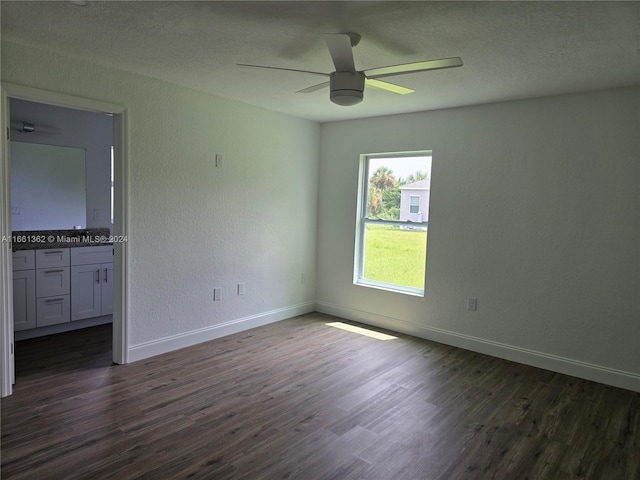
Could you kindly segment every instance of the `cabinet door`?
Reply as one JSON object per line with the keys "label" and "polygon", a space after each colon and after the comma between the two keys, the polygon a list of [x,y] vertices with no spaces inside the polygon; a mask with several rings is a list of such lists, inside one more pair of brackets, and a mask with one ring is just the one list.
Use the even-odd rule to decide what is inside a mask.
{"label": "cabinet door", "polygon": [[37,298],[37,318],[36,323],[38,327],[53,325],[62,323],[66,323],[70,321],[70,295],[62,295],[57,297],[41,298]]}
{"label": "cabinet door", "polygon": [[14,331],[36,328],[36,305],[35,282],[35,270],[26,270],[22,271],[13,271],[13,295],[14,317]]}
{"label": "cabinet door", "polygon": [[113,263],[101,264],[102,274],[102,280],[101,297],[102,307],[101,311],[102,315],[109,315],[113,313]]}
{"label": "cabinet door", "polygon": [[101,299],[102,285],[102,271],[100,263],[91,265],[71,266],[71,321],[100,316],[102,313]]}

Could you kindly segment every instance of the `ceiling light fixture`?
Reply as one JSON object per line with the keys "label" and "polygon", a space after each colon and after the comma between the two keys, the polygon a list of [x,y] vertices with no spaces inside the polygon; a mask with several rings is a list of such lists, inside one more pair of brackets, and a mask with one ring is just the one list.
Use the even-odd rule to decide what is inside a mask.
{"label": "ceiling light fixture", "polygon": [[353,106],[363,101],[363,93],[365,85],[365,75],[361,72],[333,72],[330,76],[330,100],[337,105],[346,106]]}

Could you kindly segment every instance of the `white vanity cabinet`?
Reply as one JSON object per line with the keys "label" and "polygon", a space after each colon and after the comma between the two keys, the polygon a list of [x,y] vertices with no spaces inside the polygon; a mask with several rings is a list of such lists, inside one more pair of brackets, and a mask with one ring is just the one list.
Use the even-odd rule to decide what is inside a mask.
{"label": "white vanity cabinet", "polygon": [[24,250],[13,252],[13,297],[14,319],[14,330],[16,331],[36,328],[36,295],[35,272],[35,250]]}
{"label": "white vanity cabinet", "polygon": [[94,246],[71,249],[71,321],[112,314],[113,310],[112,300],[113,296],[113,246]]}
{"label": "white vanity cabinet", "polygon": [[[30,330],[50,332],[53,327],[58,331],[73,329],[70,322],[113,314],[113,245],[108,245],[51,249],[20,250],[13,252],[13,291],[14,331]],[[40,327],[52,327],[41,330]]]}
{"label": "white vanity cabinet", "polygon": [[70,255],[69,248],[61,248],[59,249],[44,249],[35,251],[36,305],[36,326],[41,327],[70,322]]}

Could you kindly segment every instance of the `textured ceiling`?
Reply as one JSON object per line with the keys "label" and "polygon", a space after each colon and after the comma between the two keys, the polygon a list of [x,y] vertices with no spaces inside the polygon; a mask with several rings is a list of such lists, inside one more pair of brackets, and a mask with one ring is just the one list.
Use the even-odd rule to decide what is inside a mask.
{"label": "textured ceiling", "polygon": [[[83,8],[62,1],[20,2],[1,1],[2,39],[37,46],[252,104],[320,122],[417,111],[638,84],[640,80],[640,2],[428,2],[424,1],[350,2],[284,2],[90,1]],[[363,35],[354,51],[358,70],[452,56],[463,57],[464,67],[392,77],[393,82],[415,89],[416,93],[400,96],[367,88],[363,104],[344,108],[330,103],[327,89],[305,95],[294,92],[323,80],[309,74],[239,68],[235,63],[251,63],[325,72],[334,70],[321,34],[352,31]]]}

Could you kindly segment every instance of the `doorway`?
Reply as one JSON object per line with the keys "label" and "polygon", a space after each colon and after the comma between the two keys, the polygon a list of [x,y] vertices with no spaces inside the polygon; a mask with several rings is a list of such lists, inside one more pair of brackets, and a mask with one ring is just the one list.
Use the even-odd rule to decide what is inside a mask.
{"label": "doorway", "polygon": [[[128,238],[126,199],[127,192],[126,120],[128,111],[123,106],[15,85],[2,84],[2,126],[7,132],[7,139],[2,150],[2,160],[0,172],[0,184],[3,192],[0,198],[0,234],[3,240],[0,255],[0,298],[2,305],[0,312],[0,355],[2,359],[1,378],[1,397],[11,394],[15,377],[14,352],[15,333],[13,327],[12,271],[11,218],[11,195],[9,134],[11,101],[25,101],[75,110],[79,112],[91,112],[111,115],[113,128],[112,138],[113,150],[113,202],[114,220],[111,231],[115,238]],[[119,364],[128,363],[127,295],[127,267],[128,249],[125,241],[113,244],[114,252],[112,346],[112,361]],[[89,213],[86,219],[89,223],[93,210],[98,210],[98,219],[102,213],[106,218],[110,218],[109,212],[103,212],[101,208],[88,207]]]}

